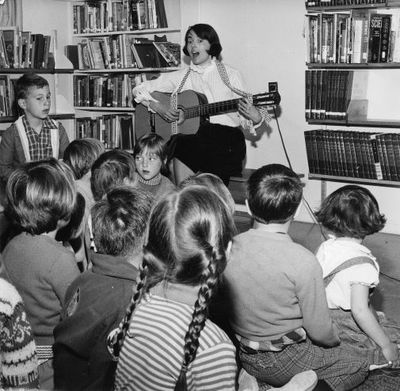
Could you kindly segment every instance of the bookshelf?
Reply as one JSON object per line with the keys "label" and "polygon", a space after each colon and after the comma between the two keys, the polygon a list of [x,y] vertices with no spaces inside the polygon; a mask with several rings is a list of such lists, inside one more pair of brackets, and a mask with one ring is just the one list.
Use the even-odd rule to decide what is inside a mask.
{"label": "bookshelf", "polygon": [[304,132],[310,179],[326,181],[358,183],[377,186],[400,187],[400,116],[393,102],[398,102],[400,97],[395,84],[400,75],[400,1],[393,0],[306,0],[305,31],[306,55],[305,88],[305,115],[307,123],[312,127]]}
{"label": "bookshelf", "polygon": [[77,118],[76,119],[75,137],[96,137],[105,143],[106,148],[120,148],[132,150],[135,140],[135,104],[132,94],[132,89],[143,81],[157,77],[162,72],[169,72],[179,69],[181,61],[180,0],[141,0],[133,2],[126,0],[104,0],[96,2],[85,1],[72,3],[73,35],[74,45],[68,45],[69,57],[74,65],[74,106]]}
{"label": "bookshelf", "polygon": [[58,16],[53,18],[42,18],[45,13],[56,15],[65,14],[64,12],[68,5],[48,0],[38,0],[34,2],[23,0],[15,0],[7,3],[14,3],[16,12],[15,18],[15,24],[2,24],[0,31],[0,87],[0,135],[17,119],[14,98],[14,81],[24,74],[33,72],[42,76],[48,81],[52,99],[50,113],[51,118],[61,121],[67,132],[69,139],[73,138],[73,125],[75,114],[72,103],[72,81],[73,69],[72,65],[63,53],[63,40],[66,35],[65,25],[58,20]]}

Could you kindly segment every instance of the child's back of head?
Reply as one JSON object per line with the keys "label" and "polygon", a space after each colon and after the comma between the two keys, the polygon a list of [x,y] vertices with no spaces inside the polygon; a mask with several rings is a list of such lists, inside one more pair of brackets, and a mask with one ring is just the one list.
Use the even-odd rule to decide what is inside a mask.
{"label": "child's back of head", "polygon": [[294,216],[302,198],[303,191],[300,179],[296,173],[286,166],[279,164],[270,164],[257,169],[249,178],[247,184],[247,197],[248,206],[252,215],[256,221],[266,224],[273,223],[284,223]]}
{"label": "child's back of head", "polygon": [[126,186],[114,188],[108,192],[106,196],[95,204],[92,209],[93,232],[95,245],[98,253],[106,254],[114,256],[124,256],[140,252],[144,243],[144,238],[150,211],[153,199],[149,194],[141,190]]}
{"label": "child's back of head", "polygon": [[55,159],[51,159],[29,163],[15,170],[10,177],[7,183],[6,193],[7,199],[6,213],[9,219],[23,231],[36,235],[54,231],[58,228],[68,223],[76,202],[76,191],[72,172],[67,165]]}
{"label": "child's back of head", "polygon": [[95,201],[99,200],[110,190],[114,187],[124,185],[135,185],[137,178],[135,170],[135,164],[133,156],[127,152],[122,150],[115,149],[103,153],[96,160],[92,166],[91,173],[91,187]]}
{"label": "child's back of head", "polygon": [[220,196],[227,206],[232,215],[235,213],[235,202],[230,192],[227,187],[224,183],[221,178],[214,174],[210,173],[200,173],[189,177],[180,183],[179,187],[182,188],[193,185],[197,185],[204,186],[213,191]]}
{"label": "child's back of head", "polygon": [[317,220],[328,230],[338,237],[349,237],[361,239],[367,236],[379,231],[384,227],[386,220],[383,214],[380,213],[378,202],[370,191],[360,186],[354,185],[348,185],[340,188],[330,194],[322,203],[319,211],[316,212]]}
{"label": "child's back of head", "polygon": [[96,160],[105,150],[104,144],[100,141],[96,139],[92,138],[86,138],[84,139],[79,139],[72,141],[64,151],[63,159],[65,163],[69,165],[73,172],[77,180],[81,178],[88,173],[90,173],[93,164]]}

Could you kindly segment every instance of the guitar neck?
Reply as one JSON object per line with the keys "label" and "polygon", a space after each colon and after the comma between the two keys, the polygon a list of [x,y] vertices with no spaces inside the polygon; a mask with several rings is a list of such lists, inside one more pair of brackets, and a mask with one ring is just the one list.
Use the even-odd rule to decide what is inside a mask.
{"label": "guitar neck", "polygon": [[237,111],[238,107],[239,99],[235,99],[233,100],[228,100],[219,102],[203,104],[198,106],[188,107],[185,108],[185,118],[192,118],[206,116],[211,116],[231,112]]}

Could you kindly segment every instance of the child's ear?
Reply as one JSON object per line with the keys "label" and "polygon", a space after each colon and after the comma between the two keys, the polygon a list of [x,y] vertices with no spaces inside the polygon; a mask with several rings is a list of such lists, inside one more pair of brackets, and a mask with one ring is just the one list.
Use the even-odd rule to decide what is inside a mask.
{"label": "child's ear", "polygon": [[228,244],[225,252],[226,254],[226,258],[229,258],[231,251],[232,247],[232,243],[233,243],[231,239]]}
{"label": "child's ear", "polygon": [[249,207],[248,203],[248,199],[245,199],[245,203],[247,211],[247,212],[251,217],[252,215],[252,213]]}
{"label": "child's ear", "polygon": [[26,108],[26,103],[25,99],[21,98],[22,99],[18,99],[18,104],[24,111]]}

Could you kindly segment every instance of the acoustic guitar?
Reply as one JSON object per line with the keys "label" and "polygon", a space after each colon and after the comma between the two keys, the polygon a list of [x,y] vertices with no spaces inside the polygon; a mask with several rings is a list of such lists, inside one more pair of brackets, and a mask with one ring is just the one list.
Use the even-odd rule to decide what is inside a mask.
{"label": "acoustic guitar", "polygon": [[[180,112],[180,118],[177,122],[178,133],[187,134],[195,134],[202,122],[206,120],[211,116],[237,111],[239,99],[228,100],[219,102],[209,103],[204,95],[191,90],[188,90],[178,94],[178,109]],[[135,114],[135,129],[136,137],[139,138],[151,130],[163,137],[165,141],[169,140],[171,133],[171,123],[167,122],[160,116],[150,112],[145,105],[140,104],[136,107]],[[254,106],[269,106],[278,105],[281,99],[278,91],[257,94],[252,96]],[[170,94],[155,92],[151,95],[161,103],[168,105],[170,104]]]}

